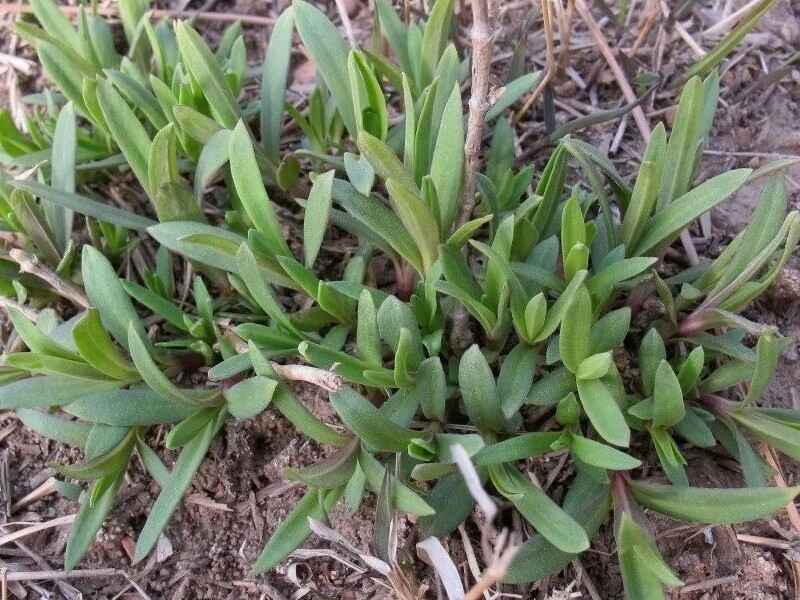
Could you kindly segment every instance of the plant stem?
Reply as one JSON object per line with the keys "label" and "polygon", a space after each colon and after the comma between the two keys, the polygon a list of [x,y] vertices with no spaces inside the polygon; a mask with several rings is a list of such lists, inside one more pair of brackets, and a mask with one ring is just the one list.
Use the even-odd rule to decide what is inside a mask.
{"label": "plant stem", "polygon": [[471,32],[472,50],[472,69],[471,96],[469,102],[469,112],[465,150],[465,175],[462,208],[455,228],[459,227],[468,221],[475,207],[476,201],[476,177],[479,166],[479,155],[485,123],[485,114],[489,107],[488,95],[490,71],[493,47],[493,40],[489,18],[487,0],[472,0],[472,8],[473,22]]}
{"label": "plant stem", "polygon": [[41,279],[50,285],[55,293],[71,301],[80,307],[86,309],[92,306],[84,293],[79,287],[72,283],[64,280],[57,274],[48,267],[42,264],[38,257],[29,254],[19,249],[10,249],[9,254],[10,258],[18,264],[22,273],[29,273]]}

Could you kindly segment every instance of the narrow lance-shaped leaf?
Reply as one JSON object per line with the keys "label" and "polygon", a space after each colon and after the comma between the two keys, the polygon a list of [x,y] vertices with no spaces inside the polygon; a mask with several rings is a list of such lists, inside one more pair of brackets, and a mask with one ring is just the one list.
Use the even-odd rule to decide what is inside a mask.
{"label": "narrow lance-shaped leaf", "polygon": [[293,9],[289,7],[282,12],[275,24],[271,33],[263,65],[261,89],[261,106],[260,119],[261,141],[266,153],[275,163],[279,162],[279,146],[281,131],[281,122],[284,112],[285,93],[291,56],[292,33],[294,26],[294,16]]}
{"label": "narrow lance-shaped leaf", "polygon": [[332,201],[332,185],[335,171],[331,170],[323,174],[317,176],[312,186],[305,209],[305,215],[303,225],[303,232],[305,265],[308,269],[312,267],[320,250],[328,223],[328,218]]}

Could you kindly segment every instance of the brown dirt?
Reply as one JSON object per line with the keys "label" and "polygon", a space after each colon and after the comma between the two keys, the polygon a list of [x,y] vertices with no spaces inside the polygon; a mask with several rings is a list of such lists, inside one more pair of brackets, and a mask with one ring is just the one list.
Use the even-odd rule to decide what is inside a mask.
{"label": "brown dirt", "polygon": [[[285,419],[269,411],[246,423],[228,422],[194,481],[189,497],[175,514],[160,545],[163,554],[131,566],[131,548],[158,490],[135,460],[116,506],[81,568],[122,568],[153,599],[332,598],[355,600],[386,597],[385,586],[331,558],[293,559],[268,575],[252,578],[248,571],[263,544],[301,496],[301,488],[285,483],[282,474],[284,467],[311,464],[324,456],[324,449],[295,435]],[[701,177],[737,166],[760,166],[770,159],[748,153],[800,154],[800,108],[793,101],[800,91],[800,72],[794,71],[779,85],[745,98],[736,97],[761,73],[761,62],[774,69],[800,41],[800,6],[783,0],[759,27],[751,42],[758,46],[735,65],[723,79],[723,102],[701,171]],[[746,533],[776,539],[790,528],[784,514],[772,522],[731,527],[688,528],[664,518],[653,519],[660,546],[674,570],[688,584],[709,584],[705,589],[672,597],[691,600],[780,600],[798,597],[798,554],[737,541],[736,534]],[[0,415],[0,461],[8,465],[10,487],[1,494],[15,502],[51,476],[50,462],[78,462],[80,453],[44,440],[25,429],[10,413]],[[618,90],[592,51],[580,51],[571,64],[585,79],[597,82],[595,97],[562,80],[557,98],[566,102],[611,106],[618,100]],[[610,531],[605,527],[581,561],[602,599],[622,598],[621,582]],[[798,294],[784,294],[778,289],[751,309],[750,318],[777,325],[786,336],[800,337]],[[757,200],[757,186],[752,186],[714,213],[713,249],[745,225]],[[797,406],[797,383],[800,378],[800,351],[796,343],[785,354],[766,401],[773,406]],[[364,552],[369,550],[374,503],[370,498],[354,516],[336,510],[331,525]],[[88,599],[142,598],[122,577],[77,580],[71,583]],[[578,591],[588,597],[574,566],[531,590],[504,589],[523,598],[561,598],[564,590]],[[8,520],[40,522],[76,512],[76,504],[52,494],[13,514]],[[25,544],[54,569],[61,568],[67,528],[58,528],[25,539]],[[740,484],[737,473],[712,468],[709,460],[699,453],[690,455],[690,477],[698,485]],[[274,6],[249,0],[218,1],[215,10],[272,16]],[[631,122],[615,160],[624,174],[641,148]],[[667,75],[684,69],[691,59],[683,43],[669,44],[662,70]],[[39,588],[10,587],[11,597],[44,598],[47,590],[68,597],[69,590],[44,581]],[[322,419],[333,419],[326,397],[298,387],[300,397]],[[507,12],[499,51],[506,51],[515,40],[521,10]],[[297,54],[294,90],[298,97],[308,90],[309,68],[301,54]],[[608,149],[618,126],[614,123],[594,128],[587,136]],[[343,251],[338,240],[332,240],[323,258],[332,269],[339,268]],[[266,35],[248,27],[248,46],[253,55],[263,55]],[[789,169],[792,207],[800,204],[800,165]],[[0,547],[0,562],[32,564],[17,548]],[[789,485],[800,483],[799,466],[782,457],[782,466]],[[353,2],[356,31],[366,31],[369,11]],[[540,108],[525,125],[534,141],[542,131]],[[528,55],[542,56],[542,38],[531,29]],[[461,564],[464,556],[458,536],[446,543]],[[671,94],[661,94],[654,109],[666,109],[675,102]],[[430,583],[430,571],[418,560],[414,576]],[[629,48],[638,31],[623,32],[620,46]],[[553,464],[536,464],[537,474],[544,480]],[[21,89],[34,89],[36,77],[20,78]],[[312,536],[305,548],[329,547]],[[205,34],[220,35],[221,26],[205,25]],[[736,582],[712,585],[716,579],[736,576]],[[571,116],[560,107],[555,116],[562,122]],[[0,88],[0,106],[8,102],[6,90]],[[699,2],[702,11],[722,3]],[[693,20],[686,28],[696,33],[699,24]],[[652,57],[646,54],[639,57],[647,67]],[[175,455],[167,451],[163,456],[168,465]],[[0,36],[0,50],[7,51],[6,41]],[[4,37],[9,28],[0,25]],[[796,257],[790,267],[798,269]]]}

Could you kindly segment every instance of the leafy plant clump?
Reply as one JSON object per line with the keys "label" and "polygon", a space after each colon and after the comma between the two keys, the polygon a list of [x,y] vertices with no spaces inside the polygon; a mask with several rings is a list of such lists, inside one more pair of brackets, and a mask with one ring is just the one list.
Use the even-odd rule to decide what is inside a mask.
{"label": "leafy plant clump", "polygon": [[[16,31],[35,48],[52,88],[32,96],[24,134],[6,113],[0,114],[0,208],[10,250],[0,264],[0,293],[23,350],[3,354],[0,404],[42,435],[83,449],[85,463],[58,466],[60,491],[81,503],[66,549],[66,569],[77,566],[111,509],[134,454],[162,489],[136,541],[136,560],[148,556],[224,423],[278,410],[302,435],[332,449],[329,459],[284,474],[308,487],[304,497],[266,545],[254,567],[259,573],[277,566],[341,500],[354,512],[368,492],[379,495],[373,569],[397,574],[390,524],[398,512],[415,515],[420,539],[446,537],[474,511],[475,481],[519,512],[527,535],[503,577],[509,583],[531,582],[558,571],[587,548],[600,528],[612,520],[625,588],[630,599],[664,598],[663,587],[682,584],[660,556],[642,508],[690,523],[734,523],[767,517],[793,500],[799,488],[767,487],[771,472],[752,443],[758,442],[800,460],[800,411],[759,406],[786,341],[774,328],[750,321],[740,313],[769,287],[800,241],[800,217],[789,211],[780,169],[734,169],[697,184],[695,174],[717,105],[718,75],[686,83],[671,133],[657,125],[631,183],[599,151],[574,136],[560,139],[542,171],[515,167],[515,133],[504,111],[537,83],[537,72],[510,80],[485,118],[493,129],[479,186],[477,217],[456,228],[462,197],[465,130],[461,85],[470,71],[450,39],[454,0],[436,0],[426,22],[403,23],[387,0],[376,0],[374,35],[369,47],[349,49],[323,11],[297,0],[276,21],[260,73],[249,67],[240,25],[230,26],[213,52],[189,22],[155,22],[144,0],[119,0],[128,51],[120,55],[107,22],[82,9],[75,28],[50,0],[31,0],[35,20],[20,20]],[[682,270],[667,251],[691,223],[748,184],[763,188],[749,225],[715,258]],[[738,461],[747,487],[712,489],[690,487],[685,454],[688,448],[709,449]],[[317,66],[318,83],[303,108],[286,102],[286,85],[294,31]],[[525,461],[547,454],[570,455],[564,471],[572,480],[565,494],[548,494],[525,474]],[[291,393],[288,381],[307,381],[327,391],[341,424],[323,423]],[[326,234],[334,229],[352,241],[343,269],[322,265]],[[165,447],[180,451],[170,470],[147,443],[149,429],[166,425]],[[286,148],[280,136],[286,115],[303,132],[300,147]],[[302,250],[287,236],[287,214],[302,214]],[[462,310],[468,314],[467,328],[451,337],[450,322]],[[260,98],[243,101],[245,85],[261,76]],[[471,341],[463,353],[453,338]]]}

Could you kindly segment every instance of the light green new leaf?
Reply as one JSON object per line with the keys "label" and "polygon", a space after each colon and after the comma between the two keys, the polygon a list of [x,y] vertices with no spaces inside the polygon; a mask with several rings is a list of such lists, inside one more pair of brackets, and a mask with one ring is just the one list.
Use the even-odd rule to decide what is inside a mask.
{"label": "light green new leaf", "polygon": [[415,241],[421,255],[423,268],[425,273],[429,271],[438,258],[439,236],[439,231],[435,217],[429,208],[417,195],[412,189],[393,179],[387,179],[386,185],[393,207],[407,230]]}
{"label": "light green new leaf", "polygon": [[532,342],[537,343],[547,340],[554,333],[572,305],[588,274],[588,271],[578,271],[572,278],[569,284],[553,305],[547,312],[546,319],[538,334]]}
{"label": "light green new leaf", "polygon": [[420,88],[430,82],[436,69],[437,65],[448,41],[452,19],[454,0],[436,0],[424,29],[421,51],[421,60],[423,80]]}
{"label": "light green new leaf", "polygon": [[589,356],[591,339],[590,335],[592,320],[592,304],[590,295],[585,286],[581,286],[577,290],[573,301],[569,309],[569,318],[564,318],[561,323],[559,342],[559,347],[561,359],[565,366],[573,373],[577,373],[582,362]]}
{"label": "light green new leaf", "polygon": [[582,380],[597,379],[604,377],[611,367],[613,360],[612,352],[609,351],[589,356],[582,361],[575,374],[577,378]]}
{"label": "light green new leaf", "polygon": [[[73,103],[69,102],[60,110],[53,136],[52,149],[52,166],[51,181],[53,188],[68,193],[75,193],[75,171],[77,136],[76,117]],[[61,253],[65,250],[72,231],[73,212],[65,207],[45,201],[43,207],[47,221],[54,235],[54,240]]]}
{"label": "light green new leaf", "polygon": [[646,223],[655,208],[664,165],[667,143],[666,133],[663,123],[659,123],[653,131],[651,138],[644,155],[628,206],[625,212],[621,229],[621,240],[625,244],[629,256],[640,240]]}
{"label": "light green new leaf", "polygon": [[201,92],[207,100],[212,113],[217,121],[226,128],[233,129],[240,117],[239,107],[228,85],[221,67],[216,58],[198,33],[186,22],[179,22],[175,29],[177,42],[183,63],[196,81]]}
{"label": "light green new leaf", "polygon": [[630,440],[630,430],[625,420],[621,410],[609,388],[601,379],[595,380],[577,380],[577,387],[582,406],[594,428],[605,440],[612,444],[625,447],[629,446]]}
{"label": "light green new leaf", "polygon": [[605,469],[618,470],[628,470],[637,468],[641,465],[641,461],[629,455],[614,448],[579,435],[573,435],[571,443],[571,448],[577,458],[583,462],[590,465]]}
{"label": "light green new leaf", "polygon": [[103,326],[98,309],[90,308],[73,327],[73,336],[74,342],[82,358],[93,367],[112,378],[124,381],[135,381],[139,379],[139,374],[131,363],[123,357],[118,348],[114,344]]}

